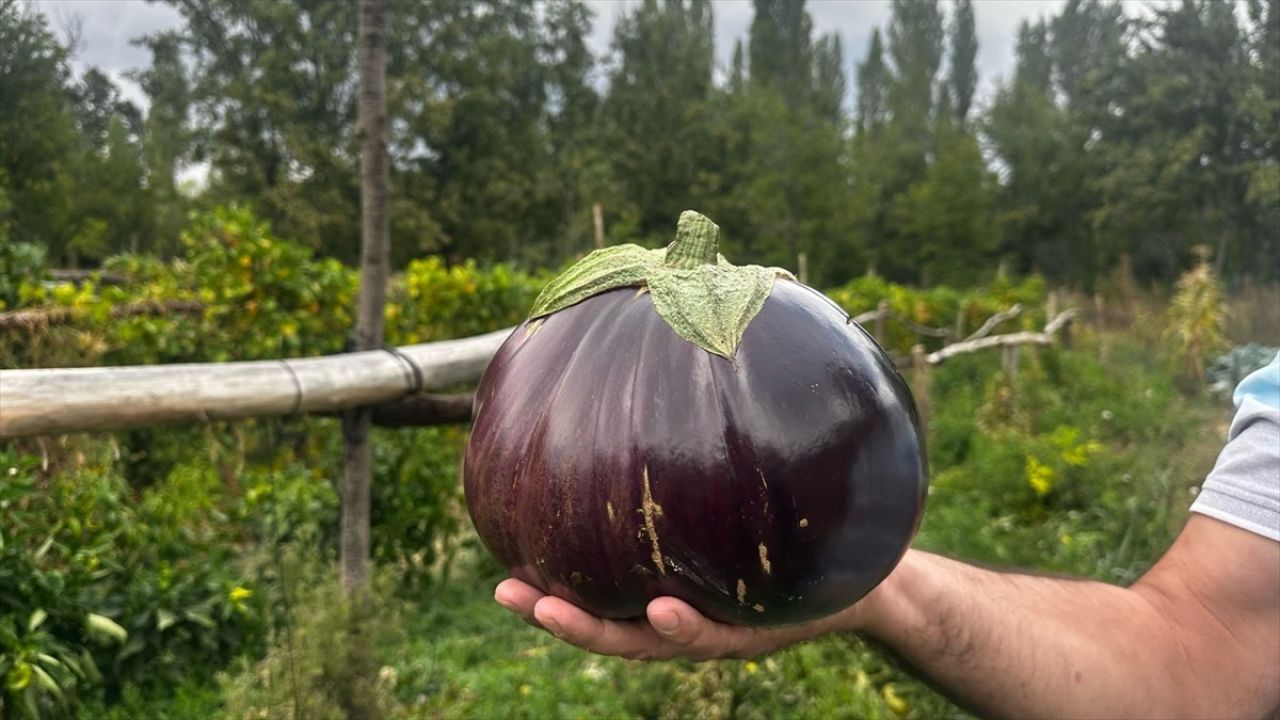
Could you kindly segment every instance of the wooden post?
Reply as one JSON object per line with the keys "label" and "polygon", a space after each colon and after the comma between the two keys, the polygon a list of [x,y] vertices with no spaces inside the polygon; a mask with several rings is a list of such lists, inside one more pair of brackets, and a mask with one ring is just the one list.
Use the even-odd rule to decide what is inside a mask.
{"label": "wooden post", "polygon": [[1106,322],[1104,301],[1100,292],[1095,292],[1093,297],[1095,314],[1095,319],[1098,338],[1098,343],[1099,361],[1104,364],[1108,361],[1109,351],[1106,331]]}
{"label": "wooden post", "polygon": [[597,202],[592,205],[592,210],[594,233],[594,245],[596,249],[600,249],[604,247],[604,233],[602,203]]}
{"label": "wooden post", "polygon": [[887,299],[881,299],[877,306],[877,312],[874,325],[874,337],[882,346],[886,343],[885,330],[886,321],[889,310],[889,304]]}
{"label": "wooden post", "polygon": [[1018,393],[1017,386],[1019,355],[1019,346],[1012,344],[1007,344],[1002,347],[1002,366],[1005,376],[1008,392],[1009,408],[1011,412],[1016,410],[1018,403]]}
{"label": "wooden post", "polygon": [[930,412],[930,402],[929,387],[931,366],[927,359],[924,345],[917,343],[911,348],[911,391],[917,407],[919,431],[927,437]]}
{"label": "wooden post", "polygon": [[1017,380],[1019,354],[1017,345],[1008,344],[1003,346],[1002,351],[1002,368],[1009,380],[1011,384]]}
{"label": "wooden post", "polygon": [[798,252],[797,261],[798,278],[801,284],[808,284],[807,252]]}
{"label": "wooden post", "polygon": [[[356,352],[377,349],[383,345],[386,282],[389,271],[389,175],[386,143],[387,123],[385,86],[386,70],[386,0],[359,0],[358,72],[359,76],[359,137],[361,145],[362,206],[361,274],[354,343]],[[370,430],[373,413],[367,406],[344,411],[342,419],[344,467],[342,493],[340,557],[342,589],[348,597],[364,594],[368,586],[371,462]]]}
{"label": "wooden post", "polygon": [[953,336],[947,344],[954,342],[959,342],[965,338],[965,323],[967,312],[969,305],[969,301],[962,301],[958,309],[953,332]]}

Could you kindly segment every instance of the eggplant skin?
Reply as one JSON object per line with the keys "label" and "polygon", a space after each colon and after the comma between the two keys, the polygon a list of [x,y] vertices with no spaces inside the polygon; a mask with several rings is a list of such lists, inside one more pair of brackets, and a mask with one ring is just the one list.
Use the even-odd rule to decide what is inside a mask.
{"label": "eggplant skin", "polygon": [[778,280],[759,314],[750,322],[732,361],[706,352],[676,335],[654,309],[648,293],[633,287],[611,290],[516,329],[493,358],[480,383],[463,475],[469,513],[483,543],[514,576],[606,619],[641,617],[650,599],[664,595],[680,597],[716,621],[759,626],[793,624],[829,615],[856,602],[887,576],[908,547],[922,516],[927,488],[927,465],[911,393],[888,356],[870,336],[820,293],[795,282]]}

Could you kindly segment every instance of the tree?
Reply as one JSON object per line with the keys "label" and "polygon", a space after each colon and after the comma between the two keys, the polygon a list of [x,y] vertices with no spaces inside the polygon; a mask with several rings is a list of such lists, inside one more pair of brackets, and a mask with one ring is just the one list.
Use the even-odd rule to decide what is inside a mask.
{"label": "tree", "polygon": [[754,14],[749,37],[750,61],[750,75],[752,82],[761,87],[770,87],[784,98],[788,106],[794,108],[808,102],[812,87],[811,69],[813,65],[812,22],[802,0],[754,0]]}
{"label": "tree", "polygon": [[949,131],[939,144],[938,155],[922,181],[914,184],[894,201],[892,215],[901,230],[902,250],[910,256],[919,273],[918,281],[923,285],[938,283],[966,286],[988,277],[999,246],[999,234],[995,222],[995,181],[984,160],[976,138],[962,131]]}
{"label": "tree", "polygon": [[[361,276],[353,350],[366,351],[382,348],[387,276],[389,272],[389,177],[387,148],[388,126],[386,86],[387,0],[361,0],[359,8],[359,132],[361,167]],[[372,413],[370,408],[356,408],[343,412],[344,477],[342,491],[341,556],[341,579],[343,590],[348,597],[357,597],[367,592],[368,584],[371,460],[370,434]]]}
{"label": "tree", "polygon": [[959,0],[956,6],[950,33],[950,45],[949,72],[947,80],[947,90],[955,120],[961,126],[966,125],[977,82],[977,75],[975,61],[978,45],[975,30],[975,19],[972,0]]}
{"label": "tree", "polygon": [[606,206],[616,208],[611,234],[616,237],[639,236],[666,239],[681,211],[695,205],[718,182],[714,176],[718,164],[713,139],[715,119],[711,111],[714,38],[712,8],[708,0],[677,0],[665,3],[648,0],[621,18],[614,30],[613,50],[615,59],[609,78],[609,91],[602,108],[602,141],[609,150],[616,195],[606,199]]}
{"label": "tree", "polygon": [[876,27],[872,32],[866,59],[858,64],[857,73],[858,95],[856,113],[856,126],[859,131],[865,131],[881,125],[887,118],[886,98],[888,77],[880,31]]}
{"label": "tree", "polygon": [[894,121],[906,134],[920,139],[920,159],[922,163],[928,126],[933,114],[935,80],[941,62],[944,43],[943,19],[935,0],[894,0],[888,34],[888,49],[894,68],[886,93],[887,106]]}
{"label": "tree", "polygon": [[1048,25],[1042,20],[1032,24],[1024,21],[1020,27],[1016,53],[1016,68],[1012,80],[999,88],[982,126],[1000,167],[999,222],[1005,243],[1004,256],[1013,260],[1015,269],[1024,272],[1034,269],[1077,281],[1086,281],[1089,234],[1079,217],[1090,209],[1082,189],[1088,180],[1081,150],[1073,147],[1067,115],[1054,102],[1048,46]]}
{"label": "tree", "polygon": [[358,188],[352,130],[355,118],[354,5],[320,0],[299,0],[287,3],[248,3],[237,0],[167,0],[186,20],[180,42],[191,52],[194,118],[203,153],[213,167],[207,199],[213,202],[250,201],[278,232],[350,262],[358,257]]}
{"label": "tree", "polygon": [[841,41],[838,35],[830,34],[820,37],[814,47],[812,104],[816,113],[827,122],[838,124],[844,122],[843,104],[846,88],[843,53]]}
{"label": "tree", "polygon": [[11,2],[0,2],[0,109],[0,180],[4,181],[3,194],[6,200],[5,223],[12,229],[12,240],[45,246],[51,259],[61,258],[75,229],[72,213],[79,144],[67,50],[49,31],[45,19],[29,6]]}
{"label": "tree", "polygon": [[[591,82],[594,60],[586,42],[591,27],[592,13],[584,4],[570,0],[557,0],[543,5],[545,32],[542,63],[547,69],[548,105],[546,109],[549,158],[559,183],[555,191],[563,216],[537,228],[562,239],[553,250],[554,260],[559,261],[588,246],[588,237],[593,231],[588,214],[589,206],[600,192],[601,176],[607,175],[604,158],[595,145],[593,134],[598,116],[600,99]],[[559,233],[554,230],[557,224],[561,226]]]}
{"label": "tree", "polygon": [[181,56],[181,39],[175,32],[166,32],[136,41],[151,51],[151,66],[133,76],[149,99],[143,142],[147,172],[147,189],[154,219],[154,229],[149,249],[162,254],[176,252],[179,232],[185,220],[186,203],[178,191],[176,179],[179,167],[190,158],[192,139],[189,117],[191,94],[187,72]]}

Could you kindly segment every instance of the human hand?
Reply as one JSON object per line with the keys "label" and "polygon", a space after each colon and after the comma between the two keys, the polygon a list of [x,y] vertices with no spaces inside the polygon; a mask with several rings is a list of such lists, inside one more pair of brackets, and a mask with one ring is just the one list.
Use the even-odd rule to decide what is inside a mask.
{"label": "human hand", "polygon": [[848,628],[848,611],[804,625],[772,628],[759,628],[729,625],[711,621],[685,602],[672,597],[659,597],[649,603],[645,617],[633,620],[612,620],[597,618],[560,598],[548,595],[517,579],[508,579],[497,585],[494,599],[503,607],[517,614],[530,624],[542,628],[568,643],[597,654],[647,660],[686,658],[700,661],[718,658],[751,658],[828,632]]}

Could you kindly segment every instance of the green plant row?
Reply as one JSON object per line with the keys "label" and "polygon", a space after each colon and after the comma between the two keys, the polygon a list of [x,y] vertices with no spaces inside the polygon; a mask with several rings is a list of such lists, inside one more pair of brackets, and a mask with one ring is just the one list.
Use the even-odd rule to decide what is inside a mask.
{"label": "green plant row", "polygon": [[889,310],[896,316],[916,325],[949,331],[953,337],[946,339],[919,334],[902,322],[890,318],[883,324],[885,337],[880,338],[881,344],[892,352],[905,356],[916,343],[923,344],[930,350],[936,349],[946,342],[961,339],[976,330],[992,316],[1020,303],[1024,311],[1017,317],[1000,326],[997,332],[1034,328],[1044,325],[1045,281],[1037,275],[1018,281],[1001,276],[997,278],[987,287],[963,291],[944,286],[922,289],[890,282],[875,274],[868,274],[826,291],[827,295],[852,316],[877,309],[881,301],[887,301]]}

